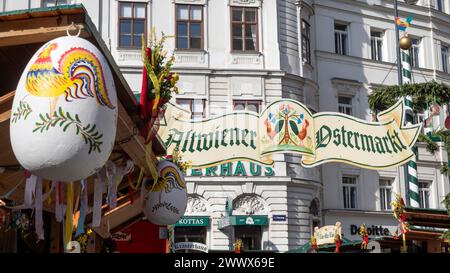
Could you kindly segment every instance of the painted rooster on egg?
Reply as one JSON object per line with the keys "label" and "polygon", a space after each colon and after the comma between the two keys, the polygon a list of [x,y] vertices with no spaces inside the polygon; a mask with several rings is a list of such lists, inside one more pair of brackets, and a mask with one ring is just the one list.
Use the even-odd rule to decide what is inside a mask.
{"label": "painted rooster on egg", "polygon": [[69,102],[74,99],[84,99],[87,97],[94,97],[99,105],[114,109],[108,94],[105,83],[103,72],[99,61],[95,55],[86,49],[79,47],[74,47],[67,51],[59,58],[58,67],[54,68],[50,54],[59,46],[55,43],[50,43],[38,56],[36,60],[31,66],[26,78],[26,89],[31,95],[50,98],[50,115],[53,114],[58,100],[62,94],[65,94],[65,100]]}

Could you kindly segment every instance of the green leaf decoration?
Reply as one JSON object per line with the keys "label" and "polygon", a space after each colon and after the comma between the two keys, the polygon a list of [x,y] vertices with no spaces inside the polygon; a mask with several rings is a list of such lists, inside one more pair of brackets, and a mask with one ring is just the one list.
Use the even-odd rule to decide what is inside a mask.
{"label": "green leaf decoration", "polygon": [[372,111],[381,111],[386,109],[395,104],[399,98],[406,96],[411,96],[413,99],[413,107],[415,112],[421,112],[427,108],[427,105],[431,105],[435,103],[439,105],[444,105],[450,101],[450,86],[443,83],[439,83],[435,81],[430,81],[430,82],[411,84],[406,84],[400,89],[398,85],[390,86],[382,86],[373,91],[369,96],[369,106]]}
{"label": "green leaf decoration", "polygon": [[75,127],[76,135],[81,135],[85,143],[89,145],[89,154],[96,151],[100,153],[101,152],[100,147],[103,143],[101,140],[104,134],[100,134],[96,129],[96,125],[88,124],[84,126],[81,121],[77,113],[73,118],[69,112],[64,112],[60,106],[57,111],[55,111],[52,117],[47,113],[44,115],[39,113],[40,122],[36,122],[33,132],[42,132],[50,130],[50,128],[58,126],[65,132],[69,129],[67,128]]}
{"label": "green leaf decoration", "polygon": [[23,101],[21,101],[20,100],[19,105],[16,109],[16,111],[12,113],[12,117],[11,122],[14,123],[23,118],[25,121],[32,111],[32,110],[30,106],[27,102]]}
{"label": "green leaf decoration", "polygon": [[290,119],[289,124],[291,129],[293,133],[297,136],[299,132],[298,128],[296,124],[296,122],[295,122],[291,120]]}
{"label": "green leaf decoration", "polygon": [[274,129],[276,133],[279,133],[283,128],[284,124],[284,120],[279,120],[276,125]]}

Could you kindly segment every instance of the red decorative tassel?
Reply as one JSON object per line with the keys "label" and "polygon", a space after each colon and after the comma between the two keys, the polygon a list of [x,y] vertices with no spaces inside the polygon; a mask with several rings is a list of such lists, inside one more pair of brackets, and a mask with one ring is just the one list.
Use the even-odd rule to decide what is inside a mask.
{"label": "red decorative tassel", "polygon": [[62,185],[60,181],[58,181],[58,203],[61,204],[62,204]]}
{"label": "red decorative tassel", "polygon": [[338,235],[336,235],[335,243],[336,247],[335,249],[335,253],[339,253],[340,251],[341,241],[341,237]]}

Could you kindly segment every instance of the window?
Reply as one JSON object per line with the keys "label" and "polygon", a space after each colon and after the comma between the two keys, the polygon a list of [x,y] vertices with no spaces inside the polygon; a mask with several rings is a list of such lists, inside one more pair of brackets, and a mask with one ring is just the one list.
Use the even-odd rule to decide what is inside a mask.
{"label": "window", "polygon": [[344,176],[342,178],[343,190],[343,194],[344,208],[353,208],[351,209],[357,208],[357,192],[356,177]]}
{"label": "window", "polygon": [[60,5],[64,5],[69,4],[68,1],[69,0],[42,0],[42,7],[52,7]]}
{"label": "window", "polygon": [[[175,243],[184,242],[195,242],[203,244],[206,244],[206,238],[207,232],[206,227],[199,227],[195,226],[197,227],[175,227],[174,232],[174,241]],[[181,250],[176,252],[187,253],[195,253],[198,251],[194,250]]]}
{"label": "window", "polygon": [[310,50],[311,52],[310,45],[310,27],[309,23],[305,20],[302,20],[301,26],[302,36],[302,55],[303,59],[306,63],[311,64],[311,55]]}
{"label": "window", "polygon": [[442,12],[444,12],[444,1],[442,0],[436,0],[436,9]]}
{"label": "window", "polygon": [[119,2],[119,47],[125,48],[129,48],[140,49],[142,45],[142,36],[146,37],[146,4],[133,2]]}
{"label": "window", "polygon": [[447,73],[449,72],[449,50],[447,46],[441,46],[441,50],[442,66],[442,70]]}
{"label": "window", "polygon": [[348,48],[347,43],[348,45],[348,40],[347,25],[339,24],[335,23],[335,53],[344,55],[348,55]]}
{"label": "window", "polygon": [[176,49],[203,49],[203,6],[197,5],[176,5]]}
{"label": "window", "polygon": [[352,98],[350,97],[343,96],[339,96],[338,99],[338,104],[339,112],[344,114],[351,115],[352,115]]}
{"label": "window", "polygon": [[420,208],[430,208],[429,204],[430,188],[430,184],[432,183],[426,182],[419,182],[419,194],[420,198],[419,203]]}
{"label": "window", "polygon": [[236,240],[241,239],[243,243],[242,249],[245,251],[248,250],[261,250],[262,231],[260,226],[235,226],[235,238]]}
{"label": "window", "polygon": [[382,61],[382,52],[383,40],[383,36],[382,32],[378,31],[371,31],[371,43],[372,57],[371,55],[372,60],[381,61]]}
{"label": "window", "polygon": [[381,179],[379,180],[380,194],[380,198],[381,210],[391,210],[392,192],[392,181],[388,179]]}
{"label": "window", "polygon": [[254,112],[259,113],[260,109],[261,102],[259,101],[240,100],[236,100],[234,101],[233,102],[234,110],[243,110],[252,111]]}
{"label": "window", "polygon": [[231,7],[231,28],[232,42],[231,49],[237,51],[258,51],[258,21],[257,8],[239,7]]}
{"label": "window", "polygon": [[413,67],[418,68],[420,67],[419,58],[420,40],[418,39],[413,38],[412,41],[412,46],[410,50],[410,65]]}
{"label": "window", "polygon": [[201,99],[177,99],[176,101],[179,106],[191,112],[191,119],[196,120],[201,120],[199,119],[205,118],[205,100]]}
{"label": "window", "polygon": [[311,201],[309,209],[309,213],[312,221],[311,222],[311,237],[314,233],[315,226],[316,227],[320,227],[320,204],[317,198],[316,198]]}

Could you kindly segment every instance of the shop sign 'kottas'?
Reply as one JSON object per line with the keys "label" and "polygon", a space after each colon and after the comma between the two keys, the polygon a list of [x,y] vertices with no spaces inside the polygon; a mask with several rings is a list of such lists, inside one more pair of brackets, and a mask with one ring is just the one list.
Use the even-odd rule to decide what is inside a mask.
{"label": "shop sign 'kottas'", "polygon": [[411,149],[419,135],[421,124],[404,126],[404,103],[400,100],[387,110],[378,115],[378,122],[370,122],[340,113],[328,112],[322,112],[313,115],[307,107],[295,100],[283,99],[269,104],[259,115],[253,112],[243,111],[235,111],[209,119],[199,120],[191,120],[189,112],[169,103],[158,133],[165,143],[169,154],[178,146],[183,155],[183,160],[191,161],[193,168],[213,166],[231,161],[246,160],[268,165],[273,165],[272,155],[279,153],[294,153],[303,155],[301,164],[306,167],[312,167],[329,162],[342,162],[369,169],[382,169],[405,164],[414,154]]}

